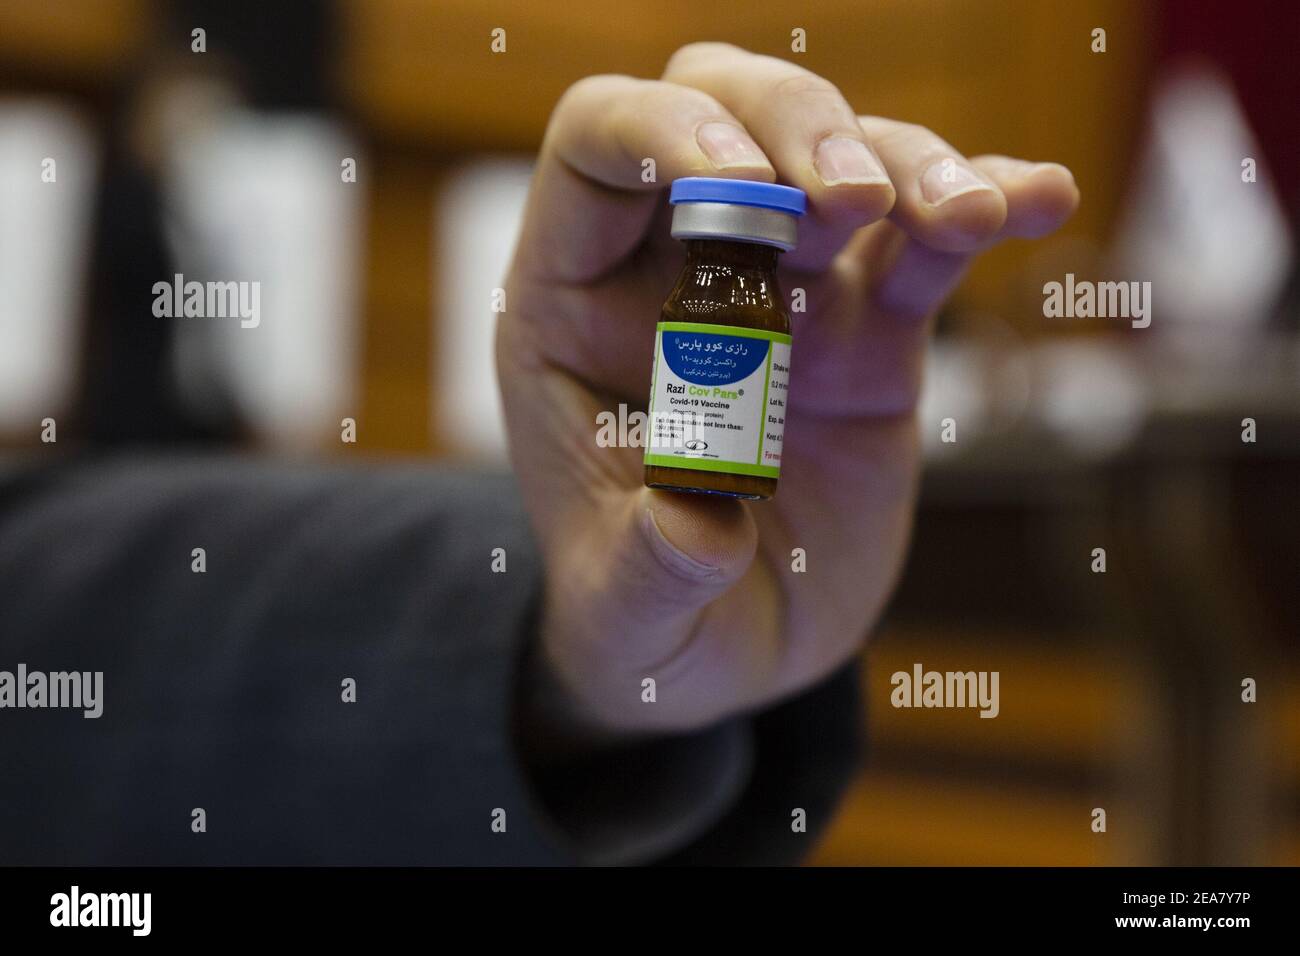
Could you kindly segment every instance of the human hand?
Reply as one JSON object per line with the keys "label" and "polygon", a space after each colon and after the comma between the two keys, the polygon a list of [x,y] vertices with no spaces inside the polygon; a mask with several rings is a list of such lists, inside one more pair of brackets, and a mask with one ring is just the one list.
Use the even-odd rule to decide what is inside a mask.
{"label": "human hand", "polygon": [[[575,83],[556,108],[546,134],[506,286],[508,309],[498,325],[497,358],[513,463],[543,551],[546,579],[539,657],[575,721],[606,735],[692,730],[794,693],[824,678],[859,650],[895,584],[910,531],[919,464],[915,411],[931,318],[975,254],[1006,238],[1040,238],[1068,219],[1079,197],[1066,168],[995,156],[966,158],[928,129],[855,112],[831,83],[791,63],[711,42],[679,49],[658,81],[600,75]],[[793,314],[793,358],[779,491],[773,501],[753,503],[650,489],[643,486],[642,449],[597,446],[597,413],[645,406],[659,310],[683,265],[684,250],[670,237],[666,185],[685,175],[778,181],[804,189],[810,202],[795,251],[782,257],[781,286],[806,290],[807,312]],[[642,159],[654,158],[658,182],[642,183]],[[642,702],[642,680],[656,680],[656,703]],[[791,571],[796,547],[806,554],[806,572]]]}

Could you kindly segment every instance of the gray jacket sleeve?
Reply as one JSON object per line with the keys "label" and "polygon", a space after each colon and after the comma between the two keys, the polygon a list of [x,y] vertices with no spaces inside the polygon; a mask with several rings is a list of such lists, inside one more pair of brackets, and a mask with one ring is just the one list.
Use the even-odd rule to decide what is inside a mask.
{"label": "gray jacket sleeve", "polygon": [[520,661],[531,637],[541,569],[510,479],[411,466],[278,466],[222,456],[181,460],[139,457],[50,467],[10,465],[0,472],[0,675],[67,673],[103,674],[97,718],[21,687],[26,707],[0,697],[0,864],[543,864],[585,862],[793,862],[812,846],[813,834],[791,834],[791,809],[807,808],[812,832],[827,819],[857,755],[855,682],[847,672],[797,700],[695,735],[664,740],[578,766],[538,769],[520,757],[513,714]]}

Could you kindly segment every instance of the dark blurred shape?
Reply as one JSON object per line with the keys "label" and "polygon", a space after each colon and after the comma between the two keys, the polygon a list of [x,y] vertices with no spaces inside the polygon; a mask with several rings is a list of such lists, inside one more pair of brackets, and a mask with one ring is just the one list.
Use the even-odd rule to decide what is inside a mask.
{"label": "dark blurred shape", "polygon": [[152,315],[152,284],[175,272],[161,226],[161,202],[157,181],[130,153],[122,139],[126,104],[120,101],[109,123],[110,132],[99,186],[92,243],[88,304],[87,345],[79,416],[81,437],[92,443],[161,442],[204,437],[201,429],[184,415],[169,384],[168,364],[175,330],[174,319],[141,320]]}
{"label": "dark blurred shape", "polygon": [[[178,318],[152,317],[153,285],[178,271],[163,228],[163,200],[158,168],[137,152],[130,131],[145,91],[163,70],[217,70],[234,81],[250,107],[268,110],[321,110],[333,102],[329,65],[335,53],[336,19],[333,4],[311,0],[286,0],[270,12],[265,4],[247,0],[182,0],[166,5],[154,49],[116,91],[105,122],[106,151],[97,201],[89,283],[87,347],[79,414],[79,437],[94,444],[202,442],[229,442],[244,432],[230,401],[222,401],[225,411],[214,418],[197,419],[179,400],[170,369]],[[188,49],[195,26],[206,30],[211,58],[192,65],[174,52]]]}
{"label": "dark blurred shape", "polygon": [[323,0],[276,0],[273,4],[258,0],[176,0],[169,4],[166,33],[168,42],[188,48],[191,30],[199,26],[207,31],[209,50],[217,48],[232,61],[249,105],[256,109],[317,110],[331,107],[337,101],[333,87],[334,65],[338,55],[337,11],[334,3]]}
{"label": "dark blurred shape", "polygon": [[1278,2],[1250,5],[1201,0],[1162,0],[1163,59],[1201,58],[1211,60],[1231,76],[1238,98],[1272,168],[1277,172],[1277,186],[1295,223],[1300,212],[1300,179],[1287,173],[1295,170],[1295,157],[1300,154],[1300,112],[1294,105],[1300,102],[1300,73],[1295,63],[1297,41],[1300,36],[1300,3]]}

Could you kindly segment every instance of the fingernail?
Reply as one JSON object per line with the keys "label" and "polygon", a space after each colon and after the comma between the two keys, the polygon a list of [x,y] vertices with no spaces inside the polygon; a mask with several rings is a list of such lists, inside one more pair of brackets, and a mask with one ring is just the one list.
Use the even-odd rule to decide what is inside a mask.
{"label": "fingernail", "polygon": [[697,130],[696,136],[699,147],[717,169],[734,167],[764,167],[769,165],[767,159],[757,145],[743,129],[732,124],[717,122],[710,122],[701,125]]}
{"label": "fingernail", "polygon": [[890,182],[886,172],[866,145],[860,141],[846,137],[832,136],[821,141],[815,150],[814,164],[819,177],[825,185],[884,183]]}
{"label": "fingernail", "polygon": [[938,206],[958,196],[977,191],[984,190],[992,191],[992,187],[982,179],[970,168],[950,158],[945,158],[929,166],[921,176],[920,182],[923,198],[932,205]]}

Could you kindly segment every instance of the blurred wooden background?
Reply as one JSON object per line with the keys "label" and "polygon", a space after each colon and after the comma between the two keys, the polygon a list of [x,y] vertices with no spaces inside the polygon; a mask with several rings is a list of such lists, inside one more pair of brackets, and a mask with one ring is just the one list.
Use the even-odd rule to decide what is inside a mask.
{"label": "blurred wooden background", "polygon": [[[1300,679],[1286,641],[1294,639],[1294,578],[1277,586],[1293,603],[1262,623],[1252,555],[1273,552],[1285,563],[1300,529],[1245,514],[1236,530],[1261,540],[1225,540],[1217,558],[1183,554],[1175,525],[1159,507],[1170,481],[1228,494],[1260,494],[1257,472],[1242,480],[1216,455],[1181,462],[1172,479],[1120,462],[1102,473],[1043,477],[1025,463],[989,473],[941,467],[928,477],[915,553],[899,599],[867,659],[872,767],[856,784],[813,862],[955,864],[1300,863]],[[1133,156],[1152,41],[1146,5],[1123,0],[1047,3],[1035,0],[835,0],[794,6],[781,0],[538,4],[484,0],[344,0],[336,83],[341,106],[365,144],[369,158],[362,391],[366,449],[434,454],[445,450],[431,420],[430,357],[439,333],[432,323],[435,195],[449,173],[479,153],[533,153],[555,101],[572,81],[600,71],[656,76],[673,49],[694,39],[722,40],[794,60],[836,82],[858,109],[930,125],[967,154],[991,151],[1065,162],[1075,171],[1085,202],[1066,233],[1043,244],[1010,244],[982,260],[958,295],[961,308],[1000,314],[1026,339],[1044,334],[1042,323],[1016,306],[1048,276],[1095,255],[1111,230]],[[129,68],[152,40],[155,9],[147,0],[61,0],[53,5],[0,0],[0,64],[19,90],[61,92],[88,102]],[[927,668],[1001,671],[1004,712],[992,722],[967,711],[895,711],[888,707],[889,675],[919,661]],[[1282,706],[1258,718],[1232,702],[1241,668],[1257,668]],[[1091,576],[1085,556],[1098,539],[1131,544],[1123,567]],[[1284,462],[1271,472],[1269,493],[1294,496],[1295,470]],[[1196,615],[1172,610],[1194,588],[1204,588],[1208,606]],[[1090,809],[1108,808],[1109,833],[1090,832]],[[1090,52],[1090,30],[1108,31],[1108,53]],[[491,30],[507,30],[507,54],[490,52]],[[806,30],[807,53],[789,53],[794,28]],[[989,567],[988,555],[1011,556],[1023,566]],[[1191,499],[1193,513],[1225,499]]]}
{"label": "blurred wooden background", "polygon": [[[429,388],[430,325],[433,197],[446,176],[472,154],[536,151],[550,111],[567,86],[584,76],[608,71],[656,77],[675,48],[696,39],[722,40],[792,60],[835,81],[858,109],[929,125],[966,153],[999,152],[1069,164],[1086,200],[1066,232],[1044,244],[1008,243],[982,259],[964,284],[959,301],[966,308],[1002,312],[1025,336],[1039,334],[1042,325],[1006,307],[1040,285],[1068,249],[1073,266],[1106,236],[1117,207],[1139,117],[1145,25],[1142,6],[1121,0],[1049,5],[1036,0],[830,0],[796,9],[778,0],[708,3],[668,0],[611,5],[587,0],[554,5],[482,0],[344,0],[337,82],[341,101],[370,149],[363,404],[364,444],[379,451],[441,451]],[[6,0],[0,3],[0,55],[19,77],[56,80],[58,87],[95,89],[123,70],[152,39],[153,6],[146,0],[65,0],[51,7]],[[1110,48],[1102,56],[1090,52],[1090,30],[1099,24],[1108,29]],[[499,26],[507,30],[507,54],[491,53],[491,32]],[[791,30],[806,30],[807,53],[791,54]]]}

